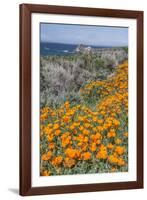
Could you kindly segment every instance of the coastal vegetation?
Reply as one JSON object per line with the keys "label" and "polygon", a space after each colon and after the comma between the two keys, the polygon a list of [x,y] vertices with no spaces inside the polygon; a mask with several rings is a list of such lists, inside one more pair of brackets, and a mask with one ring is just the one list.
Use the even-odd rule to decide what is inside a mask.
{"label": "coastal vegetation", "polygon": [[68,55],[62,55],[42,56],[40,60],[40,98],[41,108],[47,106],[58,107],[68,99],[71,102],[77,102],[82,103],[82,99],[80,97],[80,88],[88,82],[92,80],[103,80],[107,79],[107,77],[112,75],[118,65],[127,59],[127,52],[122,48],[111,48],[91,49],[85,48],[82,46],[78,46],[74,54]]}
{"label": "coastal vegetation", "polygon": [[49,56],[41,57],[40,78],[40,95],[41,99],[40,112],[40,175],[45,176],[57,175],[99,173],[125,172],[128,171],[128,71],[127,50],[123,48],[111,48],[98,50],[89,49],[85,51],[81,50],[71,55],[53,56]]}

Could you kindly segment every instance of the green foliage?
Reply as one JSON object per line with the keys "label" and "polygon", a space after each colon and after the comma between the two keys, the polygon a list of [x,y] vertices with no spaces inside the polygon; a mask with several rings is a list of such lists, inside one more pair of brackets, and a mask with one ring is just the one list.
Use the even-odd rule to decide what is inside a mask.
{"label": "green foliage", "polygon": [[123,47],[124,51],[128,54],[128,47]]}
{"label": "green foliage", "polygon": [[[41,108],[45,106],[49,106],[54,107],[60,106],[65,101],[70,99],[73,103],[76,101],[80,103],[83,100],[79,98],[79,91],[82,86],[86,83],[91,80],[105,80],[109,75],[113,74],[114,70],[118,63],[122,62],[126,57],[126,51],[124,48],[122,49],[113,48],[109,50],[103,50],[102,52],[98,51],[91,52],[87,54],[83,53],[79,53],[71,55],[57,56],[58,55],[41,57],[40,62],[40,104]],[[93,102],[90,102],[93,104],[96,99],[93,99]],[[98,95],[95,96],[98,98]]]}

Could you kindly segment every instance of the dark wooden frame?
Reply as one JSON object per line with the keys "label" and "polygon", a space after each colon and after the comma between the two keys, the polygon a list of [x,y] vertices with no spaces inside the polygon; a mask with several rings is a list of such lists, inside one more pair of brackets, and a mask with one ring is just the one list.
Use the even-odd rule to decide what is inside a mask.
{"label": "dark wooden frame", "polygon": [[[25,4],[21,4],[20,7],[20,195],[26,196],[29,195],[55,194],[62,193],[66,193],[85,192],[114,190],[143,188],[143,11],[116,10],[109,9],[87,8],[76,7],[54,6],[45,5]],[[63,14],[89,16],[113,17],[118,18],[129,18],[137,20],[137,83],[137,145],[137,181],[113,183],[86,184],[78,185],[53,186],[47,187],[32,187],[31,184],[31,13],[42,13]]]}

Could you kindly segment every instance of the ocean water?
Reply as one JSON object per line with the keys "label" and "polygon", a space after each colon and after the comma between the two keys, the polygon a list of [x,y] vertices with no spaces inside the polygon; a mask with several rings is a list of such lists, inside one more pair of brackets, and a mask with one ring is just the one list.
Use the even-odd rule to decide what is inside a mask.
{"label": "ocean water", "polygon": [[[75,53],[75,49],[79,46],[76,44],[67,44],[55,43],[51,43],[41,42],[40,45],[40,54],[41,56],[56,55],[71,55]],[[111,48],[107,46],[108,47],[104,46],[97,46],[89,45],[91,47],[94,48]],[[86,47],[88,46],[88,45],[82,45]]]}
{"label": "ocean water", "polygon": [[76,49],[77,45],[69,44],[52,43],[49,43],[41,42],[40,45],[40,54],[41,56],[54,55],[68,55],[76,53],[73,51]]}

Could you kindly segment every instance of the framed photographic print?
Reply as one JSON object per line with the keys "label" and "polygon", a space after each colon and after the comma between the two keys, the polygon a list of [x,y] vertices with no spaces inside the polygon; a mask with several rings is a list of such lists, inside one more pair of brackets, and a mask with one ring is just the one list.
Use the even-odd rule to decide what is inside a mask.
{"label": "framed photographic print", "polygon": [[93,8],[23,4],[20,7],[20,195],[35,195],[64,193],[85,192],[143,188],[143,11],[117,10]]}

